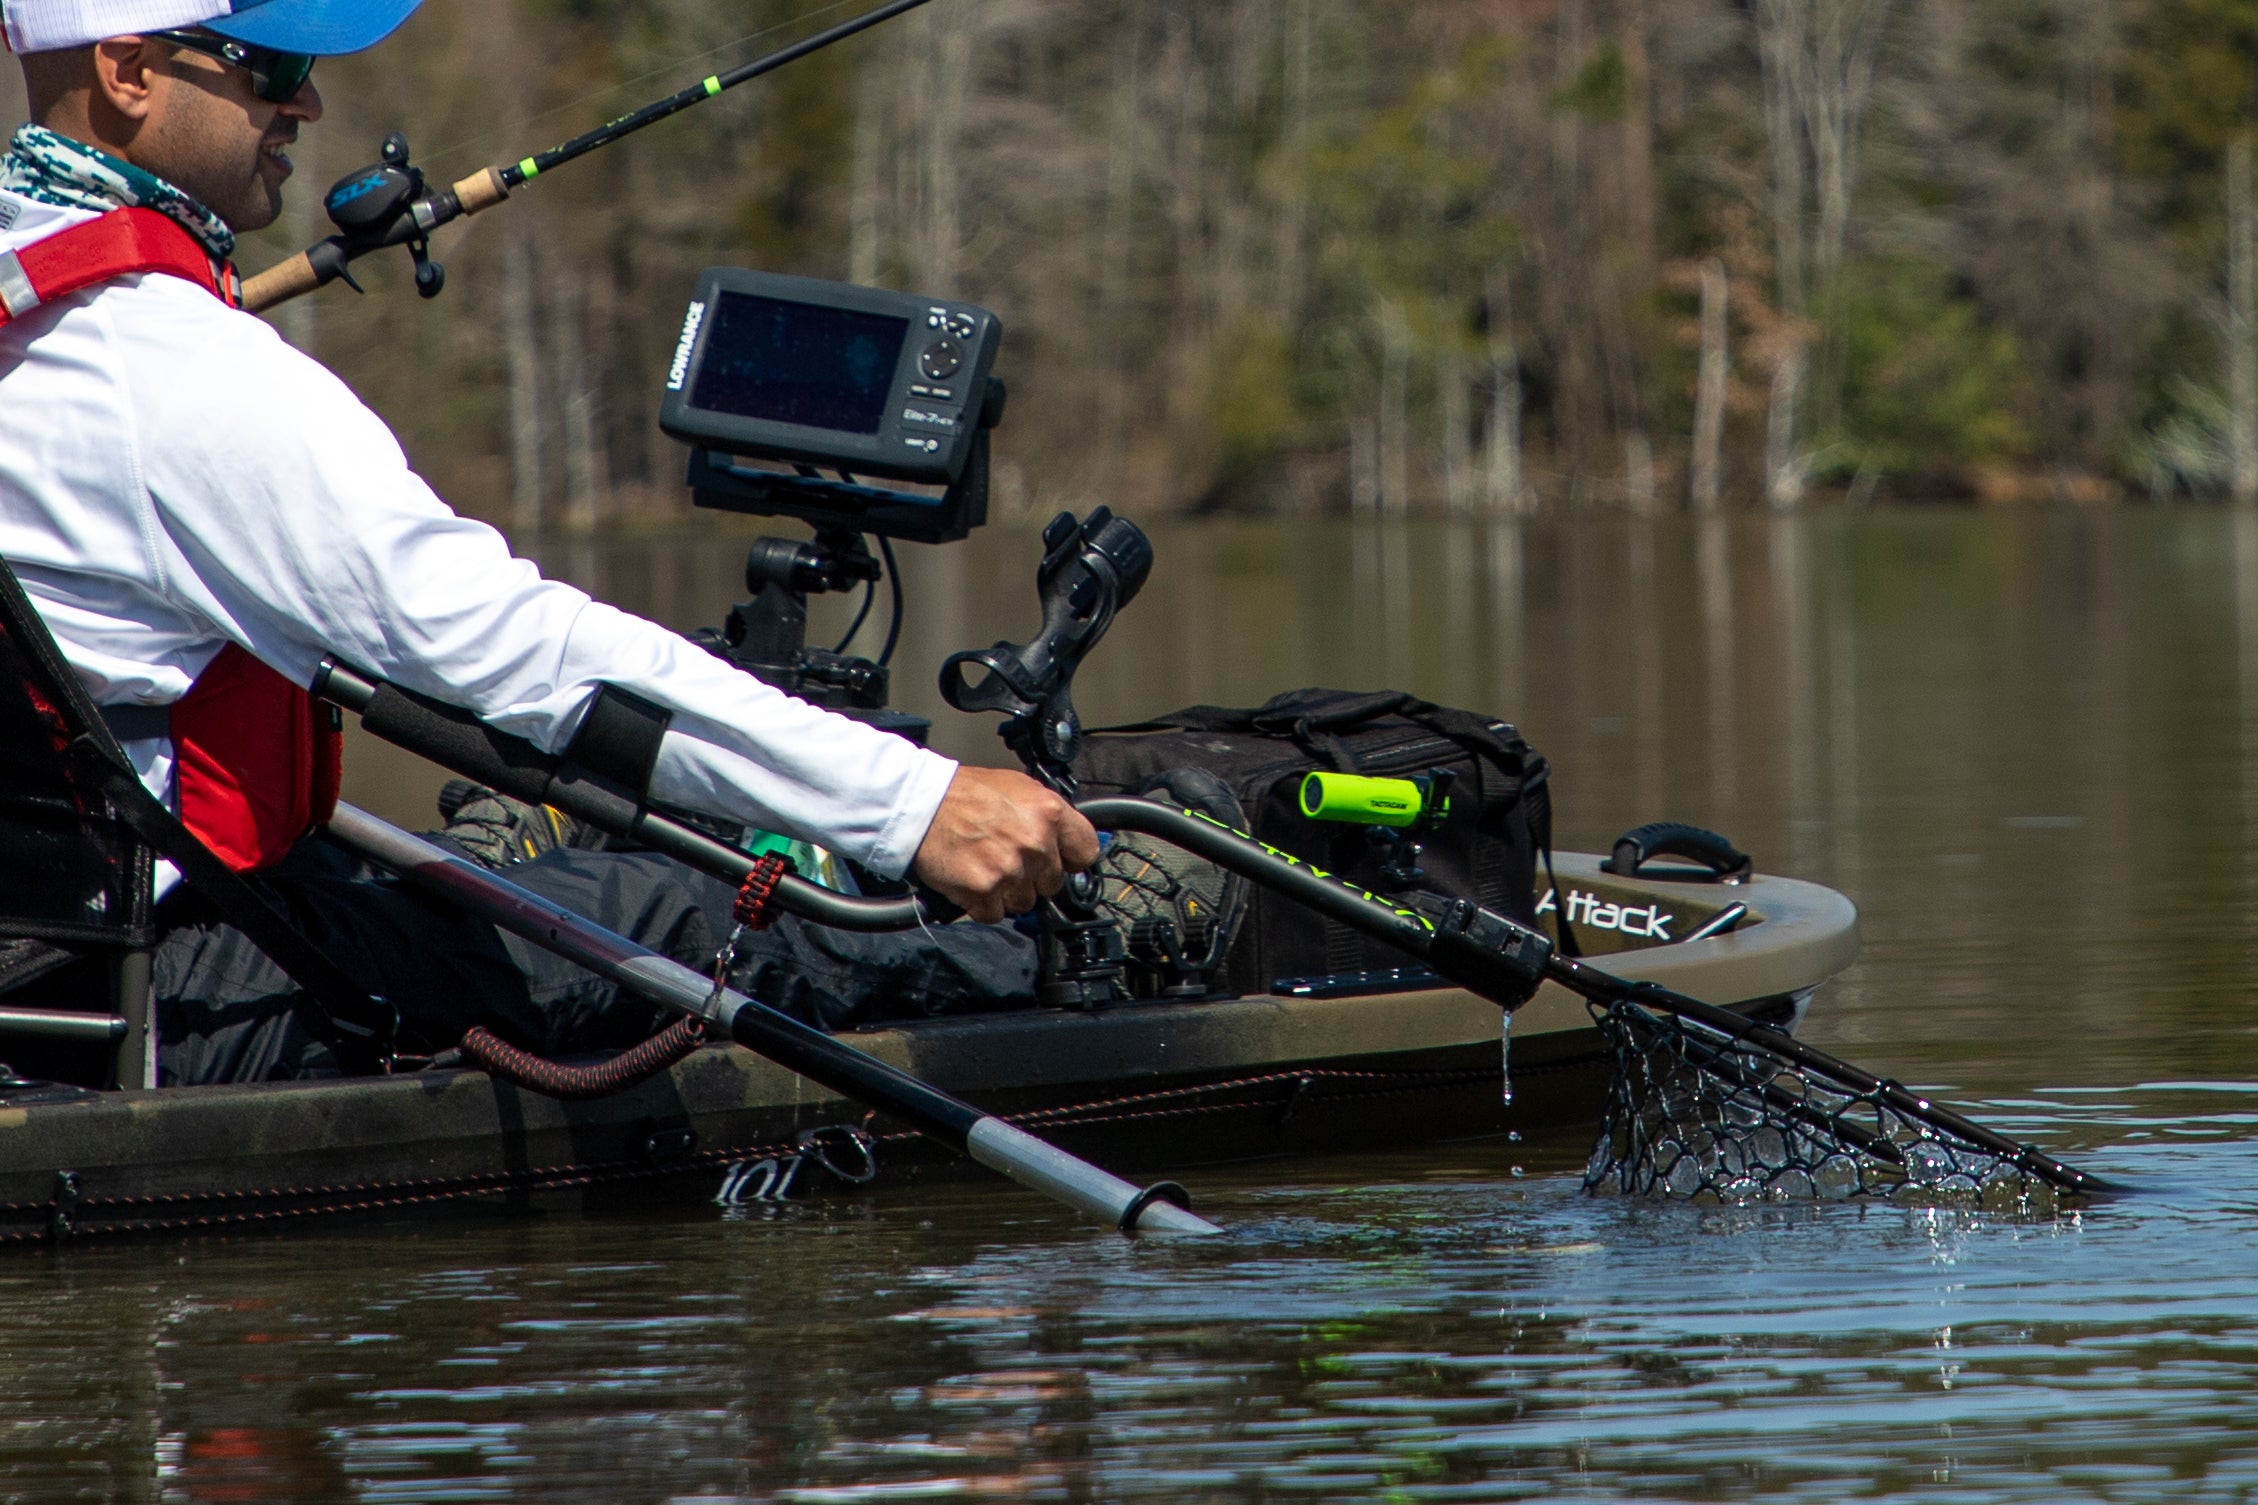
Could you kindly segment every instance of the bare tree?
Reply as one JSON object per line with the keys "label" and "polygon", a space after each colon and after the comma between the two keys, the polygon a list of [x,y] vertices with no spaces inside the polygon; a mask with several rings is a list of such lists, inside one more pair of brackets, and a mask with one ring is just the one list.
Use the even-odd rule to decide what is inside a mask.
{"label": "bare tree", "polygon": [[[1764,118],[1771,159],[1776,273],[1780,308],[1798,319],[1808,314],[1814,275],[1819,293],[1831,292],[1842,268],[1857,176],[1859,141],[1892,0],[1758,0],[1755,15],[1764,92]],[[1801,448],[1802,407],[1807,395],[1808,346],[1791,341],[1774,372],[1766,433],[1766,495],[1773,507],[1794,507],[1803,497],[1810,457]],[[1816,235],[1805,229],[1816,197]]]}
{"label": "bare tree", "polygon": [[959,292],[964,241],[959,168],[980,12],[968,7],[944,7],[922,9],[911,24],[923,30],[922,44],[915,49],[917,111],[912,118],[916,151],[914,167],[916,189],[910,243],[914,285],[928,292],[946,296]]}
{"label": "bare tree", "polygon": [[1490,510],[1516,516],[1526,510],[1527,487],[1524,477],[1522,431],[1524,398],[1520,355],[1516,338],[1510,271],[1502,265],[1491,273],[1487,305],[1490,405],[1485,437],[1485,499]]}
{"label": "bare tree", "polygon": [[1624,64],[1625,101],[1622,128],[1621,203],[1634,292],[1641,295],[1652,291],[1657,266],[1657,207],[1655,186],[1648,0],[1623,0],[1619,29],[1619,45]]}
{"label": "bare tree", "polygon": [[1805,37],[1808,49],[1798,72],[1801,108],[1816,170],[1817,230],[1814,260],[1822,292],[1829,290],[1842,265],[1859,163],[1858,145],[1893,0],[1813,0]]}
{"label": "bare tree", "polygon": [[1713,257],[1704,261],[1700,270],[1699,313],[1699,353],[1692,452],[1690,501],[1696,512],[1715,513],[1721,500],[1722,446],[1729,367],[1728,334],[1728,279],[1723,260]]}
{"label": "bare tree", "polygon": [[1465,355],[1455,343],[1445,347],[1437,357],[1436,381],[1438,386],[1439,432],[1446,504],[1455,514],[1473,510],[1476,494],[1468,365]]}
{"label": "bare tree", "polygon": [[512,527],[517,547],[529,550],[540,537],[544,499],[544,446],[535,304],[538,270],[531,219],[513,222],[506,239],[501,313],[508,378],[512,493]]}
{"label": "bare tree", "polygon": [[587,352],[586,325],[588,310],[584,278],[559,269],[548,302],[554,369],[553,392],[557,395],[562,443],[566,525],[575,532],[591,531],[602,519],[604,494],[608,484],[607,466],[600,450],[599,396]]}
{"label": "bare tree", "polygon": [[1375,319],[1382,358],[1377,420],[1378,442],[1379,503],[1383,511],[1399,513],[1408,509],[1410,488],[1409,384],[1412,343],[1404,308],[1396,299],[1383,296],[1376,302]]}
{"label": "bare tree", "polygon": [[1641,515],[1651,514],[1655,509],[1658,498],[1656,467],[1651,440],[1642,429],[1633,429],[1624,435],[1625,461],[1625,501],[1630,510]]}
{"label": "bare tree", "polygon": [[2126,194],[2117,132],[2127,19],[2146,10],[2146,0],[2023,0],[2015,5],[1970,5],[1964,0],[1914,0],[1882,82],[1898,138],[1954,200],[1922,240],[1926,249],[1947,251],[1956,271],[1978,290],[1987,319],[2012,335],[2029,370],[2047,373],[2019,411],[2036,449],[2066,468],[2097,472],[2113,467],[2127,430],[2147,400],[2142,370],[2168,307],[2191,294],[2174,246],[2141,219],[2142,188]]}
{"label": "bare tree", "polygon": [[2228,209],[2228,295],[2224,321],[2228,374],[2228,445],[2231,495],[2236,503],[2246,506],[2258,501],[2258,268],[2258,215],[2252,207],[2252,137],[2245,131],[2231,141],[2226,162],[2226,198]]}
{"label": "bare tree", "polygon": [[[1804,163],[1800,80],[1808,50],[1811,0],[1759,0],[1755,12],[1763,88],[1763,116],[1771,166],[1770,194],[1777,304],[1784,313],[1800,320],[1807,305],[1805,253],[1806,179]],[[1768,404],[1764,468],[1766,501],[1775,506],[1792,505],[1802,497],[1803,461],[1797,449],[1798,408],[1806,350],[1801,340],[1790,340],[1776,358]]]}
{"label": "bare tree", "polygon": [[882,177],[886,143],[885,107],[874,91],[859,91],[856,100],[850,187],[848,276],[851,281],[866,285],[876,285],[881,278]]}

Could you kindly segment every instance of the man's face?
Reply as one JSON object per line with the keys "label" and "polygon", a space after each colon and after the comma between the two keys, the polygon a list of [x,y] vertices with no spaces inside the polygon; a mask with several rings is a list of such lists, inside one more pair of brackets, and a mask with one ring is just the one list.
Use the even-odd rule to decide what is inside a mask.
{"label": "man's face", "polygon": [[249,71],[153,38],[147,45],[171,56],[152,69],[150,111],[136,138],[133,156],[137,163],[184,190],[239,232],[255,231],[274,222],[280,210],[282,183],[294,169],[286,152],[302,124],[320,119],[321,99],[310,79],[291,100],[278,104],[257,98]]}

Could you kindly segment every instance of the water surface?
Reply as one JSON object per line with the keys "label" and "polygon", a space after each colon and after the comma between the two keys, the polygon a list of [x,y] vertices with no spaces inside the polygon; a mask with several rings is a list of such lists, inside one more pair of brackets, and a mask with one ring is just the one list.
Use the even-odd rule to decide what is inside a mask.
{"label": "water surface", "polygon": [[[1393,685],[1511,716],[1557,763],[1562,843],[1589,849],[1656,817],[1717,825],[1773,869],[1839,886],[1862,906],[1866,954],[1813,1008],[1808,1035],[1866,1066],[1933,1087],[2141,1192],[2060,1220],[1855,1207],[1707,1210],[1586,1199],[1575,1183],[1584,1143],[1481,1143],[1378,1156],[1259,1164],[1191,1177],[1226,1240],[1128,1243],[1003,1186],[965,1185],[747,1215],[693,1207],[660,1219],[496,1218],[33,1254],[0,1261],[0,1498],[212,1500],[1839,1500],[2233,1500],[2258,1489],[2258,1042],[2250,996],[2258,896],[2258,518],[2202,511],[1836,514],[1716,525],[1600,519],[1512,526],[1249,524],[1156,529],[1161,567],[1085,672],[1080,703],[1093,723],[1308,684]],[[916,550],[897,701],[936,717],[941,746],[994,758],[989,732],[938,707],[929,682],[940,657],[1032,626],[1033,534],[995,527],[954,551]],[[750,528],[554,549],[550,567],[679,627],[716,618]],[[356,797],[421,824],[433,778],[357,746]]]}

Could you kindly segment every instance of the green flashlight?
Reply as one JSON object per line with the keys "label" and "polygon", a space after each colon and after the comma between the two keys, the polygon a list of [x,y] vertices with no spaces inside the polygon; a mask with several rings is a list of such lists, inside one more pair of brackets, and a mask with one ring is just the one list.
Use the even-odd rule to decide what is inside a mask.
{"label": "green flashlight", "polygon": [[[1299,790],[1302,813],[1315,820],[1403,829],[1419,824],[1426,815],[1433,782],[1427,779],[1387,778],[1318,771],[1307,774]],[[1448,811],[1447,795],[1433,813],[1438,818]]]}

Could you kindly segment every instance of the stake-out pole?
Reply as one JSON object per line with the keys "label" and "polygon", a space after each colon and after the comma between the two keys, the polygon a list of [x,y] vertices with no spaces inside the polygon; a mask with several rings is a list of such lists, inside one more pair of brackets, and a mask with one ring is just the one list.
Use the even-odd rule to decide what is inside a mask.
{"label": "stake-out pole", "polygon": [[835,1092],[901,1120],[1017,1182],[1128,1231],[1212,1234],[1218,1226],[833,1038],[729,988],[716,993],[708,978],[349,804],[340,804],[326,828],[332,837],[416,885],[664,1007],[706,1019],[727,1031],[735,1042]]}

